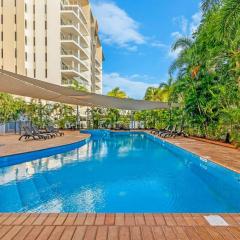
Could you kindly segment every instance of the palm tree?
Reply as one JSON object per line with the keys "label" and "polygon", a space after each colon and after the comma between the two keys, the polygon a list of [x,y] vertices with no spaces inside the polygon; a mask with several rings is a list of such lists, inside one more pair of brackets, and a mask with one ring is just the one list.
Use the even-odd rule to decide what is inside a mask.
{"label": "palm tree", "polygon": [[172,77],[169,77],[168,81],[163,83],[161,83],[159,87],[161,90],[162,97],[164,102],[168,102],[170,98],[172,87],[174,80]]}
{"label": "palm tree", "polygon": [[194,58],[193,57],[189,52],[190,49],[193,48],[194,43],[192,39],[190,38],[184,37],[180,37],[182,38],[178,38],[174,44],[172,46],[172,51],[176,51],[180,49],[180,52],[178,56],[171,65],[169,69],[169,75],[172,76],[172,74],[178,69],[182,71],[181,72],[188,69],[184,68],[191,62],[192,62]]}
{"label": "palm tree", "polygon": [[216,28],[218,31],[221,37],[225,37],[224,36],[228,38],[233,39],[238,35],[239,35],[240,17],[240,1],[238,0],[203,0],[202,3],[202,10],[205,16],[212,10],[216,9],[216,8],[220,7],[220,11],[219,18],[216,24]]}
{"label": "palm tree", "polygon": [[238,0],[224,0],[223,3],[222,7],[220,11],[220,15],[219,22],[217,25],[219,26],[218,29],[222,37],[224,37],[224,36],[230,40],[232,40],[236,38],[236,36],[239,36],[240,32],[240,1]]}
{"label": "palm tree", "polygon": [[201,6],[203,13],[205,13],[205,14],[221,3],[221,0],[203,0]]}
{"label": "palm tree", "polygon": [[[107,112],[107,119],[108,119],[111,126],[112,127],[114,127],[118,121],[120,117],[121,113],[119,110],[120,109],[108,109]],[[107,96],[118,98],[128,98],[126,93],[118,87],[115,88],[111,90],[111,91],[107,93]]]}
{"label": "palm tree", "polygon": [[109,96],[119,98],[127,98],[127,96],[125,92],[123,91],[118,87],[115,88],[106,94]]}
{"label": "palm tree", "polygon": [[150,101],[163,101],[163,96],[160,88],[150,87],[148,88],[147,88],[144,98],[145,100]]}

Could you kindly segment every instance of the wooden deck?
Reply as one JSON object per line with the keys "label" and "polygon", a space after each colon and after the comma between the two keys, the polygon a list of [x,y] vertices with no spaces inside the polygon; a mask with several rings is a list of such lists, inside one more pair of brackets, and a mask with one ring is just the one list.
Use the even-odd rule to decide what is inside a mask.
{"label": "wooden deck", "polygon": [[240,215],[235,214],[229,215],[221,215],[228,224],[228,226],[212,226],[205,220],[204,215],[194,214],[196,215],[186,214],[124,214],[63,214],[0,214],[0,240],[20,240],[24,239],[31,240],[43,240],[48,239],[57,240],[61,239],[72,240],[121,240],[186,240],[235,240],[240,239]]}

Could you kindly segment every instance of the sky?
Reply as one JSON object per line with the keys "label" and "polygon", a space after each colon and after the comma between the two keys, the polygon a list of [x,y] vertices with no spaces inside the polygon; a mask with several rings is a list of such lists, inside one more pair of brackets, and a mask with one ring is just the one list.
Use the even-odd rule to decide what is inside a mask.
{"label": "sky", "polygon": [[171,46],[176,39],[181,36],[190,36],[195,31],[201,20],[200,0],[105,0],[90,0],[94,13],[99,23],[99,29],[100,39],[102,43],[105,59],[103,66],[103,92],[104,94],[116,87],[119,87],[126,92],[129,97],[137,99],[142,99],[148,86],[158,87],[160,83],[168,81],[168,68],[177,56],[177,52],[171,52]]}

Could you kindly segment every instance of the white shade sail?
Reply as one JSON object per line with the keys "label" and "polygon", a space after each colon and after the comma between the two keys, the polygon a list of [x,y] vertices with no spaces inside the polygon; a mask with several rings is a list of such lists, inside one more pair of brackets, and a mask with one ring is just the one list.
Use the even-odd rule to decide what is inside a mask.
{"label": "white shade sail", "polygon": [[168,103],[156,102],[139,100],[127,99],[122,99],[81,91],[83,92],[76,91],[70,88],[60,86],[43,81],[38,80],[3,70],[0,70],[0,92],[3,92],[12,94],[22,96],[50,101],[63,103],[67,104],[84,106],[95,107],[115,108],[119,109],[130,110],[146,110],[163,109],[167,109],[170,107]]}

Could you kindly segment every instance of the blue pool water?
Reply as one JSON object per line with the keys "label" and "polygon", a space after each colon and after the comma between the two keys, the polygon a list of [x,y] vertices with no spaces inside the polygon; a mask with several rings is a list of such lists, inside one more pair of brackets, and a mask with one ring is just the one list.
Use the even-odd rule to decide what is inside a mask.
{"label": "blue pool water", "polygon": [[0,212],[129,212],[133,213],[148,212],[205,212],[222,212],[240,212],[240,175],[198,157],[177,147],[144,133],[111,133],[102,131],[94,133],[90,140],[76,144],[58,148],[5,158],[0,158]]}

